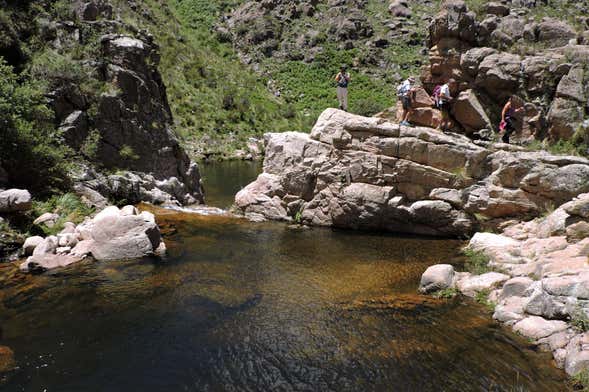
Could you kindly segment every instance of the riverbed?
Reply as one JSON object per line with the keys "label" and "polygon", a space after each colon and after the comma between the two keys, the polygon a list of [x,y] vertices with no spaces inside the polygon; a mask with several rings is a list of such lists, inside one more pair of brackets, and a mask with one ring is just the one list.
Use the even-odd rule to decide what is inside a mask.
{"label": "riverbed", "polygon": [[[279,223],[254,223],[228,216],[195,214],[154,208],[168,247],[167,258],[104,263],[86,262],[39,276],[22,276],[5,265],[1,270],[0,310],[1,342],[14,350],[19,368],[9,375],[1,387],[2,391],[459,391],[565,391],[564,374],[552,366],[550,355],[536,352],[530,344],[492,321],[487,308],[465,299],[441,300],[415,294],[420,275],[428,266],[442,262],[460,264],[461,241],[320,229],[302,229]],[[202,168],[209,204],[221,208],[230,207],[234,194],[254,178],[260,169],[258,163],[212,163]]]}

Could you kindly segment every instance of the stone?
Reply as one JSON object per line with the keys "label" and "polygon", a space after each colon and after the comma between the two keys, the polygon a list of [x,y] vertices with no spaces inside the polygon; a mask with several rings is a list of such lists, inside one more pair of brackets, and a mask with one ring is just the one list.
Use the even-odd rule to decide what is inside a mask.
{"label": "stone", "polygon": [[490,14],[500,16],[505,16],[509,15],[510,11],[509,7],[504,4],[497,2],[488,2],[485,6],[485,10],[487,14]]}
{"label": "stone", "polygon": [[34,254],[19,266],[21,271],[35,274],[42,273],[48,270],[65,267],[80,261],[80,259],[71,255],[64,254],[47,253],[43,254]]}
{"label": "stone", "polygon": [[589,222],[585,221],[579,221],[579,222],[572,224],[566,228],[566,236],[568,241],[573,242],[581,241],[585,238],[589,238]]}
{"label": "stone", "polygon": [[122,260],[133,259],[153,255],[161,241],[161,234],[152,214],[144,211],[139,215],[122,215],[118,209],[113,206],[102,211],[86,224],[85,229],[89,231],[89,236],[93,243],[91,247],[91,254],[98,261]]}
{"label": "stone", "polygon": [[446,264],[439,264],[430,267],[423,273],[420,281],[419,290],[422,293],[429,293],[453,287],[454,274],[454,270],[453,266]]}
{"label": "stone", "polygon": [[[179,204],[204,203],[204,196],[200,181],[199,165],[191,161],[172,129],[173,120],[166,93],[166,89],[158,69],[160,58],[159,51],[155,41],[147,36],[134,37],[116,34],[108,34],[100,37],[101,49],[101,58],[105,65],[104,74],[105,82],[113,84],[116,89],[116,93],[103,94],[98,98],[96,115],[92,118],[93,126],[100,136],[94,161],[107,169],[125,170],[141,174],[129,175],[112,175],[112,180],[107,182],[106,187],[109,192],[103,192],[83,180],[80,185],[93,189],[104,196],[118,196],[121,186],[115,180],[126,181],[130,176],[143,185],[146,178],[151,175],[153,185],[157,181],[165,181],[174,178],[181,184],[181,193],[169,196]],[[154,201],[153,190],[156,186],[142,189],[129,187],[125,190],[141,199],[132,201]]]}
{"label": "stone", "polygon": [[409,18],[412,16],[412,12],[409,8],[408,1],[406,0],[393,0],[389,6],[389,11],[394,17]]}
{"label": "stone", "polygon": [[13,189],[8,190],[0,191],[0,213],[11,213],[29,211],[32,207],[32,199],[31,195],[27,190]]}
{"label": "stone", "polygon": [[512,297],[524,297],[527,289],[532,285],[533,281],[531,278],[525,277],[514,277],[505,282],[498,298],[502,299]]}
{"label": "stone", "polygon": [[552,18],[544,18],[537,26],[537,36],[538,42],[543,42],[548,44],[552,47],[564,46],[568,44],[569,40],[576,37],[576,31],[569,25],[566,22]]}
{"label": "stone", "polygon": [[516,322],[524,318],[524,310],[527,303],[527,299],[526,298],[514,296],[515,297],[509,297],[502,301],[496,305],[495,310],[493,314],[493,319],[497,320],[504,323]]}
{"label": "stone", "polygon": [[514,331],[528,338],[534,339],[536,340],[547,337],[556,333],[564,331],[568,328],[567,324],[563,321],[558,321],[554,320],[550,321],[538,316],[531,316],[525,318],[514,325]]}
{"label": "stone", "polygon": [[50,228],[54,226],[58,219],[60,218],[58,214],[48,212],[43,214],[34,220],[33,224],[36,225],[44,225]]}
{"label": "stone", "polygon": [[487,128],[492,130],[493,126],[492,126],[488,116],[478,98],[474,90],[470,89],[460,93],[455,102],[452,108],[452,112],[455,118],[463,127],[471,132]]}
{"label": "stone", "polygon": [[585,219],[589,219],[589,194],[581,194],[576,197],[576,199],[562,206],[562,207],[567,214],[572,215],[578,216]]}
{"label": "stone", "polygon": [[54,254],[56,249],[58,246],[58,240],[56,236],[47,237],[35,247],[32,254],[33,256],[37,255]]}
{"label": "stone", "polygon": [[566,355],[565,363],[564,367],[567,374],[572,377],[576,375],[580,372],[589,368],[589,350],[580,350],[578,351],[568,351]]}
{"label": "stone", "polygon": [[42,237],[38,236],[34,236],[32,237],[28,237],[25,241],[22,248],[24,256],[28,256],[32,255],[35,248],[45,240]]}
{"label": "stone", "polygon": [[589,299],[589,271],[574,275],[552,277],[546,278],[541,281],[546,292],[551,295],[558,296],[574,297],[580,299]]}
{"label": "stone", "polygon": [[547,319],[564,319],[569,316],[568,312],[564,304],[556,301],[553,297],[542,291],[538,291],[530,297],[526,305],[525,310],[526,314],[541,316]]}
{"label": "stone", "polygon": [[570,69],[570,72],[561,79],[557,87],[556,96],[564,99],[573,100],[581,104],[585,104],[586,102],[584,79],[584,69],[580,66],[575,66]]}
{"label": "stone", "polygon": [[466,296],[474,297],[477,292],[494,289],[499,286],[510,278],[508,275],[496,272],[489,272],[484,274],[473,276],[459,280],[456,284],[458,289]]}

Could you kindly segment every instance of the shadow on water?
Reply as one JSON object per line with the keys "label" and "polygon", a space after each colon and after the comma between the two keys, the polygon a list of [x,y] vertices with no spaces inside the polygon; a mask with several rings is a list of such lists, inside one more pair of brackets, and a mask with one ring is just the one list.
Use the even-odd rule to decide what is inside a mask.
{"label": "shadow on water", "polygon": [[[20,368],[10,376],[2,391],[406,391],[563,391],[563,374],[552,367],[548,356],[534,352],[524,341],[494,324],[484,308],[470,302],[438,300],[415,294],[421,272],[431,264],[455,260],[462,242],[321,229],[295,230],[276,223],[253,224],[241,219],[157,210],[158,219],[167,230],[168,255],[166,259],[103,263],[84,263],[37,277],[1,274],[0,319],[4,334],[2,343],[14,348]],[[244,178],[223,167],[204,167],[205,178]],[[216,205],[225,205],[238,184],[214,191],[209,183]]]}

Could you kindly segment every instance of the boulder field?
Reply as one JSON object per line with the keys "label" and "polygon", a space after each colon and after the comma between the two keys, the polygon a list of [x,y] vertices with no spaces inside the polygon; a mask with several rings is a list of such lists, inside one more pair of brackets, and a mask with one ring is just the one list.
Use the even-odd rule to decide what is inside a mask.
{"label": "boulder field", "polygon": [[501,234],[487,233],[478,233],[473,236],[468,246],[471,250],[481,253],[488,258],[490,268],[497,270],[479,275],[455,271],[453,266],[446,264],[435,265],[425,270],[420,283],[420,292],[427,293],[452,288],[467,296],[474,297],[483,292],[488,294],[488,300],[495,305],[493,318],[510,327],[516,332],[530,339],[543,350],[552,352],[556,365],[572,376],[589,367],[589,280],[589,194],[585,193],[566,203],[544,218],[508,225]]}
{"label": "boulder field", "polygon": [[499,143],[475,142],[462,135],[443,133],[431,128],[400,126],[381,118],[364,117],[329,108],[321,115],[310,134],[293,132],[266,134],[265,139],[264,173],[238,193],[235,200],[236,209],[248,218],[292,221],[309,225],[409,233],[437,236],[470,236],[483,225],[497,227],[503,222],[514,219],[522,220],[537,217],[549,209],[567,202],[582,193],[589,192],[589,160],[580,157],[552,155],[546,152],[531,152],[522,148]]}
{"label": "boulder field", "polygon": [[21,264],[20,269],[25,272],[38,273],[51,269],[69,265],[90,257],[98,261],[124,260],[164,254],[166,249],[153,213],[145,211],[140,213],[134,206],[127,206],[120,209],[114,205],[102,210],[92,218],[87,218],[84,222],[77,226],[72,223],[66,223],[64,229],[55,236],[27,238],[23,246],[23,254],[29,257]]}

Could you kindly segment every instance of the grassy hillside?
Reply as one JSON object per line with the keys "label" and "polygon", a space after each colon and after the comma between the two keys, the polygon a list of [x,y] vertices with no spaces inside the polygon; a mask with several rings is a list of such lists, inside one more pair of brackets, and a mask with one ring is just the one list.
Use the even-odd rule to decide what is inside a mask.
{"label": "grassy hillside", "polygon": [[[260,63],[256,71],[241,62],[231,42],[222,42],[213,29],[222,17],[244,0],[176,0],[167,2],[168,7],[155,0],[148,0],[143,3],[152,16],[147,18],[139,12],[132,12],[121,0],[118,6],[125,10],[125,21],[152,32],[161,47],[162,57],[161,69],[166,83],[177,130],[194,153],[228,153],[241,146],[249,136],[258,136],[266,132],[291,130],[308,131],[324,108],[337,106],[333,77],[341,64],[350,64],[353,80],[350,90],[350,111],[368,116],[391,106],[395,101],[394,89],[399,79],[410,74],[416,74],[424,58],[420,53],[421,46],[404,42],[394,42],[384,50],[384,56],[396,72],[383,71],[378,64],[368,64],[367,51],[360,47],[344,50],[338,48],[338,43],[327,40],[322,44],[323,50],[310,64],[301,60],[280,59],[269,57]],[[378,0],[370,0],[364,11],[375,28],[375,35],[384,34],[383,18],[387,16],[386,3]],[[294,41],[302,33],[312,28],[322,29],[321,22],[310,18],[303,18],[286,27],[285,36]],[[418,31],[425,33],[425,22],[415,17]],[[272,89],[281,91],[279,95],[271,93]]]}

